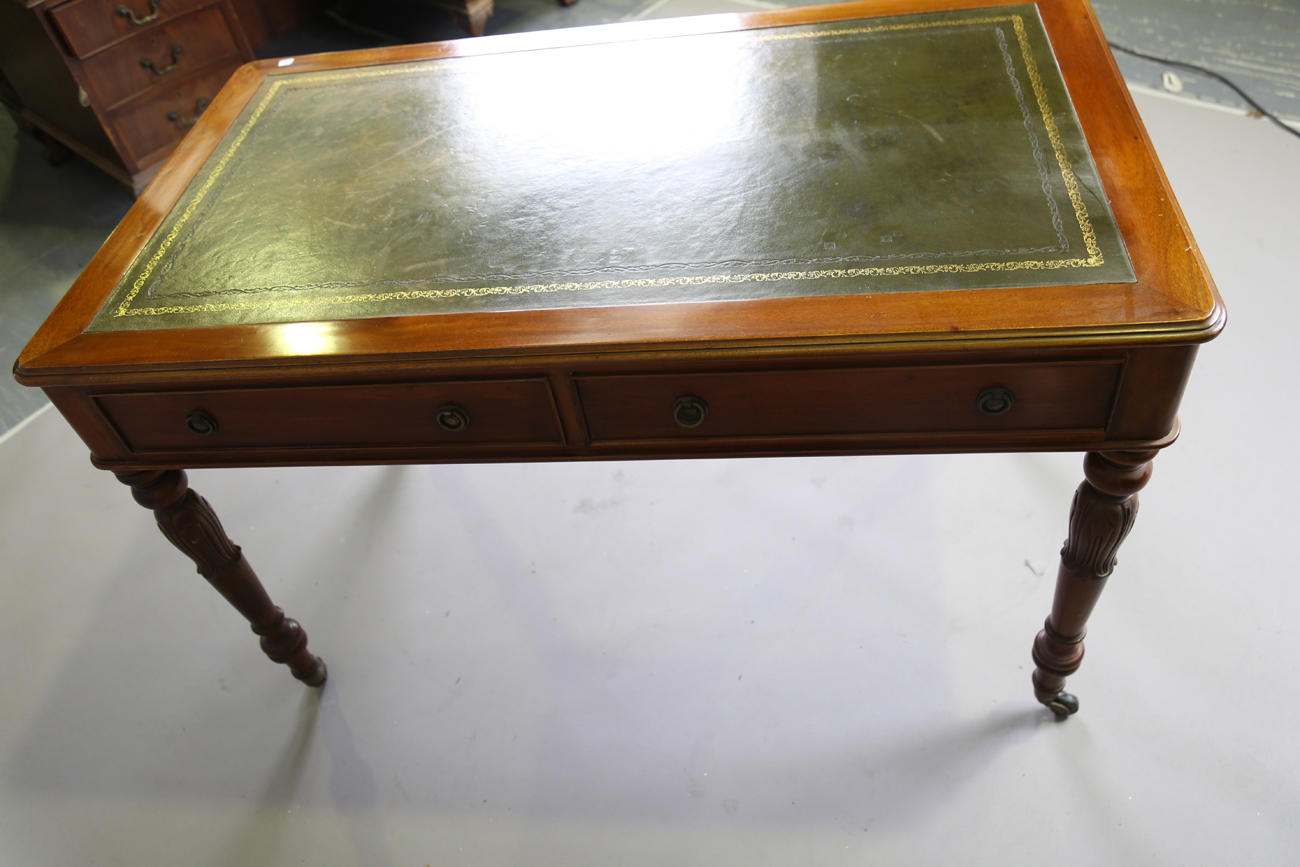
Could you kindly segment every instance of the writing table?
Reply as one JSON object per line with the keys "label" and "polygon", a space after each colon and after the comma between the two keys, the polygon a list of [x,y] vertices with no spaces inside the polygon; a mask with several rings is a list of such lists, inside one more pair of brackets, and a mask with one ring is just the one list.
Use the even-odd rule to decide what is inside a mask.
{"label": "writing table", "polygon": [[1131,525],[1155,455],[1177,436],[1176,410],[1198,346],[1222,330],[1225,313],[1086,0],[991,6],[986,0],[879,2],[653,22],[258,62],[240,68],[20,357],[15,376],[42,389],[91,448],[95,465],[115,472],[202,574],[251,621],[266,653],[311,686],[326,679],[301,627],[275,607],[207,504],[186,486],[185,467],[1068,450],[1087,452],[1049,619],[1033,644],[1035,695],[1060,716],[1078,709],[1062,686],[1082,660],[1084,627]]}

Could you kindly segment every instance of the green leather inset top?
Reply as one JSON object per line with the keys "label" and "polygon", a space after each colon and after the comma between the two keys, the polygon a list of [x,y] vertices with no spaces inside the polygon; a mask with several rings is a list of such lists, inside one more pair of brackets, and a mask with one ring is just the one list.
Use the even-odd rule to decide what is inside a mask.
{"label": "green leather inset top", "polygon": [[90,327],[95,331],[495,310],[930,290],[1133,282],[1133,272],[1035,8],[1028,5],[479,56],[269,77],[159,229]]}

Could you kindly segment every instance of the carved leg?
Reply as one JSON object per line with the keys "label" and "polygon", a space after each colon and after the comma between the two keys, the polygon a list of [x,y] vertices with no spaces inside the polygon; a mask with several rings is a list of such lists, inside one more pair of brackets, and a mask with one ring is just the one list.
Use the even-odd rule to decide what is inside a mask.
{"label": "carved leg", "polygon": [[1087,452],[1084,464],[1086,480],[1078,487],[1070,511],[1069,534],[1063,548],[1051,614],[1033,644],[1033,657],[1036,667],[1033,677],[1036,698],[1062,718],[1078,711],[1078,699],[1063,691],[1066,678],[1078,669],[1083,657],[1086,623],[1116,563],[1117,550],[1133,526],[1138,506],[1137,492],[1145,486],[1151,475],[1151,462],[1158,451],[1130,452]]}
{"label": "carved leg", "polygon": [[297,622],[284,616],[283,611],[274,605],[237,545],[231,542],[208,503],[188,487],[186,473],[180,469],[116,473],[118,480],[131,487],[136,502],[154,511],[159,528],[170,541],[196,563],[198,570],[251,624],[265,653],[275,662],[288,665],[294,676],[311,687],[323,685],[327,673],[325,664],[307,650],[307,635]]}

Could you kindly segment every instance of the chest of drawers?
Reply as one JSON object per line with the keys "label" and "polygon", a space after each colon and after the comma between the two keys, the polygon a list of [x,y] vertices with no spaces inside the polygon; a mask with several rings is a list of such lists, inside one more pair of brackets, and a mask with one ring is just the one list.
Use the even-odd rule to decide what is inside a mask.
{"label": "chest of drawers", "polygon": [[4,0],[0,5],[0,68],[7,83],[4,100],[22,127],[47,143],[47,156],[74,151],[131,188],[137,196],[236,69],[253,58],[252,47],[232,0]]}

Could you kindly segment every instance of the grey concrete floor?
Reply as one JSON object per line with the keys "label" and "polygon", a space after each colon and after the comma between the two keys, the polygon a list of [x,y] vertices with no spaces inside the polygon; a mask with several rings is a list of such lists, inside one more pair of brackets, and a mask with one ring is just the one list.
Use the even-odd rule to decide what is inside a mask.
{"label": "grey concrete floor", "polygon": [[[1300,124],[1300,4],[1292,0],[1092,0],[1110,42],[1153,56],[1193,64],[1226,76],[1270,112]],[[1205,75],[1121,53],[1116,56],[1128,82],[1159,90],[1174,88],[1183,97],[1244,109],[1247,104],[1227,87]],[[1166,81],[1164,73],[1175,75]]]}
{"label": "grey concrete floor", "polygon": [[[31,136],[20,134],[8,111],[0,110],[0,352],[6,372],[20,351],[130,207],[131,197],[109,177],[78,158],[56,168],[42,160],[41,147]],[[8,375],[0,376],[0,435],[46,404],[41,391],[19,387]]]}
{"label": "grey concrete floor", "polygon": [[[1184,437],[1160,458],[1134,531],[1090,627],[1088,660],[1071,682],[1084,709],[1059,725],[1032,700],[1028,646],[1046,611],[1070,494],[1082,475],[1077,454],[532,465],[203,471],[190,474],[283,607],[305,625],[332,674],[323,691],[306,690],[261,656],[254,637],[111,477],[90,468],[82,445],[52,410],[35,415],[0,441],[0,864],[247,865],[851,864],[1284,865],[1300,850],[1296,634],[1300,605],[1288,534],[1295,525],[1297,345],[1291,337],[1295,192],[1300,189],[1296,142],[1262,122],[1139,93],[1137,103],[1231,313],[1226,333],[1204,349],[1183,406]],[[0,243],[73,268],[93,250],[92,227],[112,223],[112,194],[69,197],[73,217],[5,221]],[[43,207],[44,192],[19,171],[6,201]]]}

